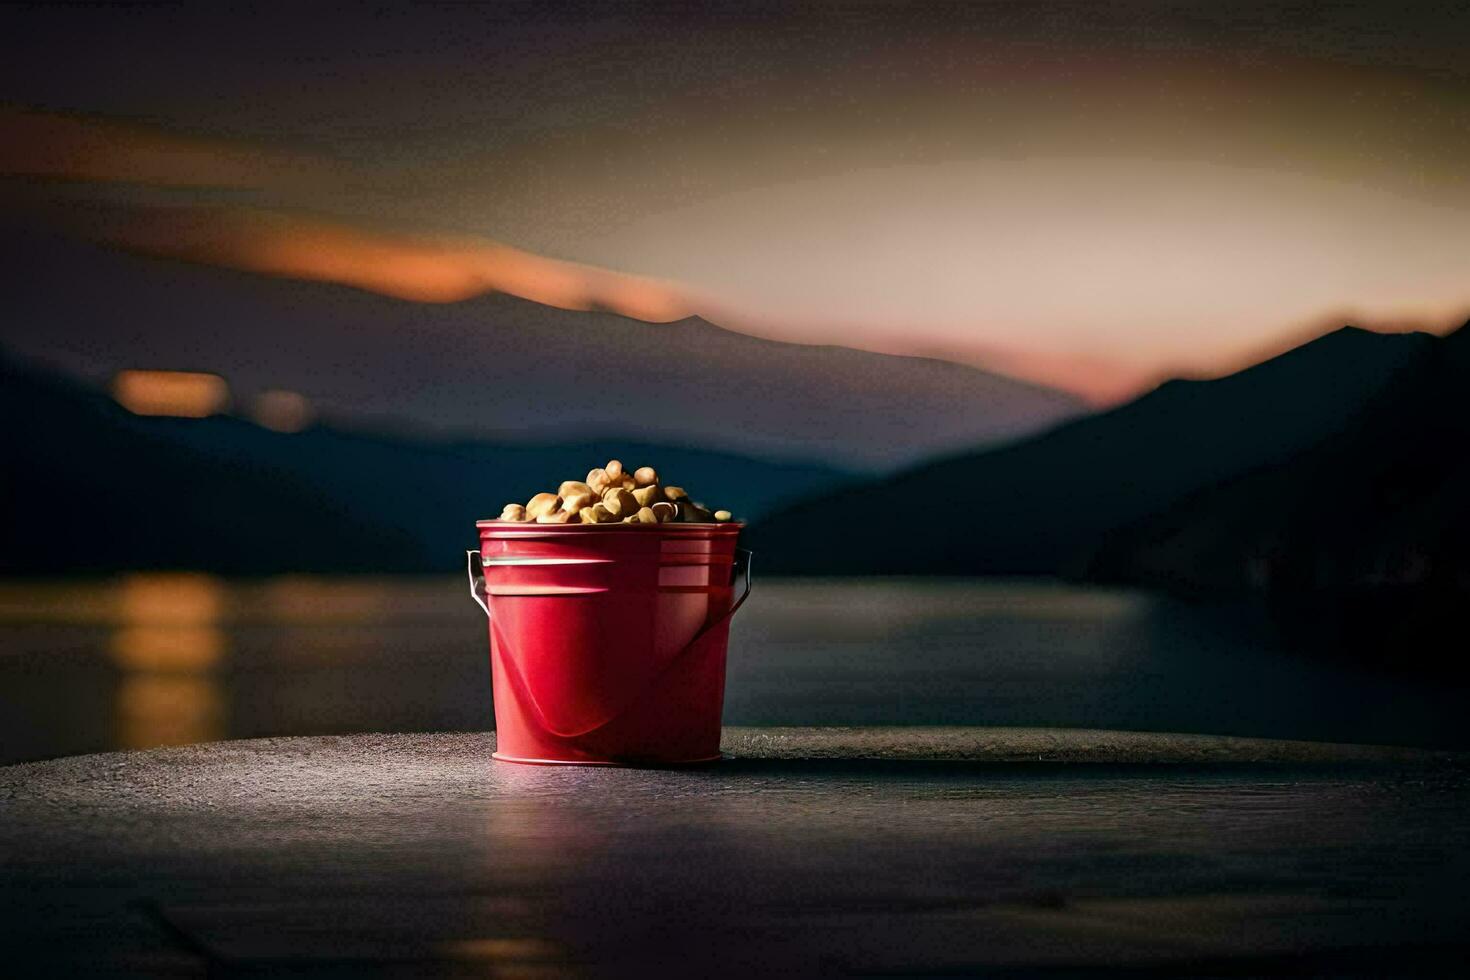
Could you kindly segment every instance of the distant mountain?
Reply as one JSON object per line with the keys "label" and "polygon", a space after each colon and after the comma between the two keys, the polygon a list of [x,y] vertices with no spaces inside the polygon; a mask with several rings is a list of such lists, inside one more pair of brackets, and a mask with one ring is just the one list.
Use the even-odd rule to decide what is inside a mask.
{"label": "distant mountain", "polygon": [[1044,435],[1010,447],[933,462],[893,477],[835,490],[776,513],[753,529],[751,536],[765,569],[792,573],[1085,574],[1095,569],[1103,546],[1127,549],[1114,534],[1176,508],[1189,497],[1269,467],[1281,466],[1339,436],[1386,406],[1446,343],[1428,334],[1383,335],[1346,327],[1264,363],[1220,380],[1170,383],[1121,408],[1064,425]]}
{"label": "distant mountain", "polygon": [[637,464],[650,463],[712,505],[727,506],[741,516],[757,516],[773,506],[849,479],[844,473],[819,466],[775,463],[729,454],[647,444],[590,440],[533,447],[476,442],[449,444],[367,437],[319,427],[288,436],[225,415],[203,419],[144,418],[127,412],[102,393],[0,356],[0,459],[0,574],[96,572],[136,568],[184,568],[232,573],[453,571],[466,548],[475,546],[474,520],[497,514],[505,501],[525,499],[614,456]]}
{"label": "distant mountain", "polygon": [[1306,645],[1364,654],[1399,664],[1435,662],[1463,674],[1470,669],[1463,659],[1464,611],[1470,598],[1470,394],[1470,329],[1463,329],[1428,346],[1341,429],[1304,453],[1187,496],[1162,511],[1109,532],[1084,570],[1088,578],[1204,594],[1252,592],[1266,595],[1278,618]]}
{"label": "distant mountain", "polygon": [[950,362],[762,340],[727,331],[699,319],[654,325],[609,314],[566,311],[499,294],[447,305],[406,302],[328,284],[284,280],[122,253],[31,230],[0,228],[0,251],[24,252],[25,261],[6,264],[42,272],[8,284],[0,345],[81,378],[102,381],[122,367],[200,370],[224,374],[243,405],[263,388],[302,391],[337,426],[529,444],[636,436],[650,441],[874,471],[888,470],[939,454],[1021,438],[1087,411],[1071,396]]}
{"label": "distant mountain", "polygon": [[[1462,541],[1470,519],[1470,442],[1470,331],[1462,330],[1430,345],[1367,405],[1321,442],[1293,457],[1189,494],[1160,511],[1109,532],[1085,570],[1089,577],[1216,592],[1260,589],[1271,584],[1307,588],[1418,581],[1430,574],[1429,557]],[[1312,563],[1292,559],[1311,554]]]}

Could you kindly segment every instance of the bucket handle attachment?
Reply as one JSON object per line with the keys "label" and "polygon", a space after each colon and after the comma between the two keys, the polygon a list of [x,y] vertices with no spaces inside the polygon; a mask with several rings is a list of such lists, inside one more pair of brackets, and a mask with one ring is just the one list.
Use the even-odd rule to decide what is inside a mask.
{"label": "bucket handle attachment", "polygon": [[[734,571],[744,576],[744,587],[739,597],[724,614],[703,627],[687,645],[692,646],[708,632],[733,615],[747,599],[751,590],[751,569],[753,552],[738,546],[735,550]],[[491,615],[487,601],[487,595],[483,569],[483,558],[478,550],[466,550],[468,578],[471,598],[482,608],[488,619]]]}
{"label": "bucket handle attachment", "polygon": [[468,573],[471,598],[482,608],[488,619],[491,615],[487,604],[483,568],[483,559],[481,553],[477,550],[467,550]]}

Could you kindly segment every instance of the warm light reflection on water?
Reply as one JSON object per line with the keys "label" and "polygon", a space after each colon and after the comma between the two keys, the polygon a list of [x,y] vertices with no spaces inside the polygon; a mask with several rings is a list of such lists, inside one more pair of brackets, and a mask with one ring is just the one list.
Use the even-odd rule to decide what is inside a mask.
{"label": "warm light reflection on water", "polygon": [[221,739],[227,734],[227,720],[224,693],[214,676],[144,672],[124,676],[116,693],[116,742],[119,748],[129,749],[190,744]]}
{"label": "warm light reflection on water", "polygon": [[197,672],[213,668],[224,657],[225,637],[219,629],[211,626],[155,625],[120,626],[113,632],[109,646],[112,658],[119,667],[132,671]]}
{"label": "warm light reflection on water", "polygon": [[215,622],[219,619],[223,605],[224,589],[219,579],[206,573],[132,573],[121,579],[116,588],[119,620],[130,623],[151,624],[191,624]]}
{"label": "warm light reflection on water", "polygon": [[186,744],[220,739],[226,731],[225,697],[215,671],[227,654],[227,638],[220,624],[225,595],[223,583],[213,576],[194,573],[140,573],[126,576],[116,586],[117,620],[108,641],[109,657],[123,673],[115,700],[117,743],[125,748]]}

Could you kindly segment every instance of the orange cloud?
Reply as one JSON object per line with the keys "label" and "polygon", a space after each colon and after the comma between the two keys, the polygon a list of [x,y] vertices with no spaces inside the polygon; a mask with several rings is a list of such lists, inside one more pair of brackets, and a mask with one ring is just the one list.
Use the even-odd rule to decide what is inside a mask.
{"label": "orange cloud", "polygon": [[[98,200],[84,207],[47,205],[30,198],[21,206],[63,222],[87,237],[143,252],[291,278],[338,283],[413,301],[450,303],[495,290],[563,309],[610,311],[646,321],[665,322],[690,315],[689,305],[676,288],[655,280],[540,256],[480,237],[393,233],[296,213],[225,205],[141,206]],[[0,106],[0,176],[161,189],[204,188],[307,190],[361,178],[352,169],[329,160],[227,142],[181,136],[125,122]]]}
{"label": "orange cloud", "polygon": [[574,310],[603,310],[650,322],[666,322],[691,315],[690,307],[677,288],[658,281],[532,254],[487,239],[379,232],[315,217],[238,208],[189,207],[181,208],[127,208],[94,229],[94,234],[107,242],[144,252],[289,278],[337,283],[418,302],[450,303],[492,291],[507,293],[550,306]]}

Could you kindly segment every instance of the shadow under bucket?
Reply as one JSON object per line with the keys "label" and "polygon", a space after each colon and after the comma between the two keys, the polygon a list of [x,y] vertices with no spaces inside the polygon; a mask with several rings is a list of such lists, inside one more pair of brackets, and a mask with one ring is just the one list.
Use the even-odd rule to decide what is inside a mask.
{"label": "shadow under bucket", "polygon": [[[471,593],[488,615],[499,760],[534,764],[629,765],[680,765],[718,760],[730,618],[750,593],[750,552],[736,547],[740,524],[556,525],[479,521],[480,552],[468,552]],[[737,599],[733,583],[738,564],[745,583]]]}

